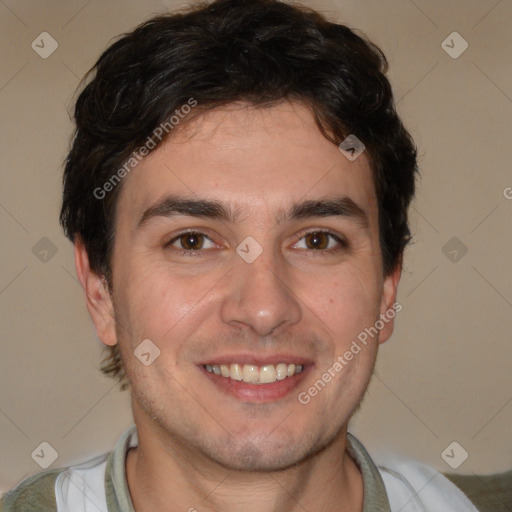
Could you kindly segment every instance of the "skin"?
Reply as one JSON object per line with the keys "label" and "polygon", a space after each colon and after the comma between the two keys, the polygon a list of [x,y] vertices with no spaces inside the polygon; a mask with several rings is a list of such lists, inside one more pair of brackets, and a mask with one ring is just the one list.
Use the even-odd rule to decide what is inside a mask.
{"label": "skin", "polygon": [[[361,472],[346,451],[347,423],[364,395],[372,373],[379,344],[388,339],[394,329],[392,320],[305,406],[297,400],[298,393],[307,390],[366,327],[372,326],[395,303],[400,267],[384,277],[379,239],[377,202],[369,161],[365,154],[351,162],[320,133],[308,108],[298,103],[284,102],[274,107],[257,109],[240,104],[214,110],[182,126],[125,178],[117,207],[115,240],[112,258],[113,294],[108,292],[101,277],[90,270],[84,246],[77,240],[75,253],[77,272],[87,296],[88,308],[100,339],[109,346],[118,342],[130,382],[134,419],[138,429],[139,447],[128,452],[126,471],[130,493],[137,512],[180,510],[196,510],[249,511],[362,511],[363,496]],[[243,354],[271,356],[284,353],[307,359],[309,367],[298,387],[282,398],[262,402],[234,397],[220,390],[202,370],[201,363],[218,360],[219,356]],[[145,211],[170,194],[181,198],[214,199],[238,211],[236,222],[184,215],[154,216],[137,226]],[[365,212],[367,225],[354,216],[311,217],[285,220],[282,215],[294,203],[347,196]],[[203,252],[185,255],[178,235],[189,228],[205,234]],[[144,339],[149,339],[160,349],[160,357],[145,367],[132,353]],[[235,250],[248,235],[254,238],[264,251],[253,263],[246,263]],[[325,234],[318,249],[305,232],[331,232],[347,241],[346,248]]]}

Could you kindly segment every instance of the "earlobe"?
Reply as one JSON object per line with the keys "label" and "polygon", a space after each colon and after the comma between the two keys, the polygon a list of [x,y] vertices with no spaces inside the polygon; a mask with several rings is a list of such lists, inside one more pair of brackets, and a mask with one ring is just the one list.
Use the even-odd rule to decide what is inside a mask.
{"label": "earlobe", "polygon": [[402,310],[401,305],[396,304],[397,290],[401,275],[402,267],[401,258],[393,270],[384,278],[383,291],[380,310],[380,318],[384,325],[379,334],[379,343],[383,343],[389,339],[394,329],[394,319],[398,311]]}
{"label": "earlobe", "polygon": [[96,330],[99,339],[106,345],[115,345],[117,341],[115,329],[115,322],[113,305],[106,280],[104,276],[99,275],[90,268],[89,259],[86,249],[82,241],[77,237],[74,245],[75,265],[78,278],[86,295],[86,305]]}

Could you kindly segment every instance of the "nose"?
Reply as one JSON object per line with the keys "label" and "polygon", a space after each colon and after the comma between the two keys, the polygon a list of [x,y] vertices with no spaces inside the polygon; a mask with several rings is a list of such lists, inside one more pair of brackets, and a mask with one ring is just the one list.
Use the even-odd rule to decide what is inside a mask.
{"label": "nose", "polygon": [[292,288],[292,284],[284,271],[284,265],[279,263],[277,258],[266,256],[265,252],[250,264],[240,258],[235,262],[235,266],[230,273],[230,283],[221,306],[221,317],[224,322],[231,325],[247,327],[251,329],[259,336],[267,336],[272,334],[279,328],[283,329],[300,322],[302,315],[300,301],[294,293]]}

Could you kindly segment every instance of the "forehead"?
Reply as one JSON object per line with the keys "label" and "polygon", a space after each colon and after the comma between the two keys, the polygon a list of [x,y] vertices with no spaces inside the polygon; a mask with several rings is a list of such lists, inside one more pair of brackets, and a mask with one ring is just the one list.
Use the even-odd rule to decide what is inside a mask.
{"label": "forehead", "polygon": [[178,127],[164,143],[140,162],[125,180],[118,203],[118,214],[136,221],[136,217],[167,195],[214,199],[250,216],[257,213],[261,219],[267,213],[281,212],[290,205],[301,201],[342,195],[348,197],[366,211],[370,218],[376,214],[376,200],[372,174],[368,159],[365,152],[354,161],[349,161],[336,146],[322,135],[310,110],[302,104],[286,102],[269,108],[258,108],[237,104],[209,111]]}

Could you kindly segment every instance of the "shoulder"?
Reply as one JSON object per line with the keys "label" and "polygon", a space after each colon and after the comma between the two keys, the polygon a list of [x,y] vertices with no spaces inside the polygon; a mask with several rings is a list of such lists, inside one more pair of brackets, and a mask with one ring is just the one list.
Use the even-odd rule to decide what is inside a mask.
{"label": "shoulder", "polygon": [[458,487],[475,505],[480,512],[510,512],[512,509],[512,470],[504,472],[488,475],[466,475],[443,473],[445,477]]}
{"label": "shoulder", "polygon": [[53,469],[35,475],[24,480],[14,488],[6,493],[0,500],[0,512],[55,512],[57,509],[55,493],[55,483],[62,469]]}
{"label": "shoulder", "polygon": [[386,464],[379,464],[379,469],[385,483],[393,510],[438,510],[458,512],[462,511],[495,512],[512,512],[512,469],[502,473],[487,475],[468,475],[440,472],[431,467],[417,461],[406,459],[387,458]]}
{"label": "shoulder", "polygon": [[[124,462],[127,450],[131,445],[135,446],[138,440],[134,424],[124,432],[112,452],[102,454],[79,464],[62,468],[55,468],[41,472],[24,480],[11,490],[0,497],[0,512],[56,512],[60,510],[89,510],[91,500],[97,510],[121,510],[107,502],[106,489],[106,481],[118,486],[121,492],[125,491],[125,499],[129,501],[129,493],[125,490],[124,479]],[[112,490],[110,494],[114,493],[114,497],[109,496],[110,501],[121,499]]]}
{"label": "shoulder", "polygon": [[67,510],[86,510],[84,503],[92,495],[98,503],[104,504],[104,471],[108,454],[104,454],[77,465],[43,471],[24,480],[0,498],[0,512],[57,512],[62,505]]}
{"label": "shoulder", "polygon": [[406,512],[426,511],[461,512],[479,512],[477,506],[462,489],[458,487],[444,475],[432,467],[411,459],[387,455],[385,464],[381,462],[378,466],[385,484],[392,511],[399,510]]}

